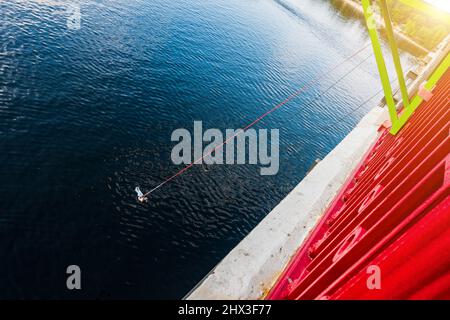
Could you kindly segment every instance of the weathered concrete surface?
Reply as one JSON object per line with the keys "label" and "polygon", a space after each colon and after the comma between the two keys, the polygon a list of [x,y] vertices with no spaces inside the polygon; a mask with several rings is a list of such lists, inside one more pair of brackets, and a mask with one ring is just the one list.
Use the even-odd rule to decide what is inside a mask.
{"label": "weathered concrete surface", "polygon": [[378,136],[377,129],[388,117],[386,108],[376,107],[368,113],[340,144],[335,147],[322,161],[318,163],[300,183],[258,224],[256,228],[235,247],[187,297],[187,299],[258,299],[264,296],[286,266],[292,256],[315,225],[324,211],[338,192],[347,178],[374,142]]}

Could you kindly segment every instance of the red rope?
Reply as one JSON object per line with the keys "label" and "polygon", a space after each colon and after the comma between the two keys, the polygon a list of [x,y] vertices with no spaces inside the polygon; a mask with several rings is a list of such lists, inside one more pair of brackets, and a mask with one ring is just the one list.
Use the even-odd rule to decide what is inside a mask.
{"label": "red rope", "polygon": [[370,45],[368,44],[357,51],[339,63],[335,65],[325,73],[320,74],[322,75],[317,76],[309,81],[300,88],[278,104],[260,116],[255,120],[240,130],[236,130],[237,132],[232,136],[227,139],[222,143],[218,145],[207,153],[203,155],[173,175],[167,178],[162,182],[151,190],[144,194],[144,198],[150,194],[189,169],[195,164],[211,154],[218,149],[222,147],[237,136],[243,132],[247,130],[267,116],[287,103],[305,91],[313,84],[325,77],[330,73],[360,53]]}

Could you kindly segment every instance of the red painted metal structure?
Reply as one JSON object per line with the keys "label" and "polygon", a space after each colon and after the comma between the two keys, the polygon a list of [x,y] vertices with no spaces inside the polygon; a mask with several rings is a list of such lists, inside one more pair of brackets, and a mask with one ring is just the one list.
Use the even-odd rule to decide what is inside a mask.
{"label": "red painted metal structure", "polygon": [[[389,123],[381,127],[377,141],[347,181],[318,224],[301,247],[268,295],[266,299],[450,299],[450,140],[449,136],[450,112],[450,70],[447,70],[434,89],[432,98],[420,106],[399,133],[395,136],[389,134]],[[374,277],[379,277],[380,287],[369,285]]]}

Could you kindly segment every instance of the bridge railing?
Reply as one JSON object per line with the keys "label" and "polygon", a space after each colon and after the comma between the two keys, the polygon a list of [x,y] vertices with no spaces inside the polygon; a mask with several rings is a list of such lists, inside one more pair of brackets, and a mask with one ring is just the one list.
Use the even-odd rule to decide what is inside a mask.
{"label": "bridge railing", "polygon": [[[388,6],[386,0],[361,0],[365,18],[373,48],[378,69],[392,126],[390,130],[391,134],[396,135],[407,122],[410,117],[422,102],[424,98],[418,93],[410,99],[406,85],[403,71],[395,38]],[[373,3],[378,3],[381,11],[387,38],[393,61],[398,81],[402,99],[402,107],[401,114],[398,113],[396,106],[390,81],[377,30],[377,19],[374,13],[374,7]],[[425,83],[422,90],[426,90],[431,91],[437,82],[450,66],[450,54],[447,54],[440,65]],[[412,7],[423,11],[431,15],[443,15],[446,19],[450,19],[450,14],[445,13],[438,10],[428,3],[418,0],[398,0]]]}

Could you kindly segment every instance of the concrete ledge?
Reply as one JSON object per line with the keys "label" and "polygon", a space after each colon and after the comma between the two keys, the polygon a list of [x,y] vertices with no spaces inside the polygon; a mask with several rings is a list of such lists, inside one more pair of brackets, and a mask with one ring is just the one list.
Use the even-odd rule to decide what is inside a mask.
{"label": "concrete ledge", "polygon": [[314,227],[324,211],[329,205],[344,183],[346,179],[375,141],[378,135],[377,129],[388,117],[386,108],[376,107],[370,111],[350,133],[321,161],[317,164],[301,182],[227,255],[187,297],[187,299],[260,299],[267,293],[304,240]]}

